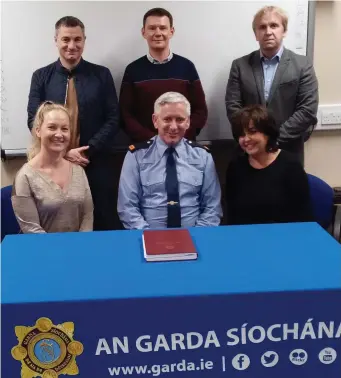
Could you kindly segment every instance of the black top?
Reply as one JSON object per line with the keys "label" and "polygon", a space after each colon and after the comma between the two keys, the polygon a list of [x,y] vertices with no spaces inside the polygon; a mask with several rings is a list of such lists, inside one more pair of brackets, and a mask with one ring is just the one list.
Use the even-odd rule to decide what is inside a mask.
{"label": "black top", "polygon": [[226,190],[225,188],[227,224],[250,224],[294,222],[313,221],[312,210],[310,204],[310,194],[307,176],[302,166],[297,158],[285,151],[281,151],[275,160],[268,167],[261,169],[255,169],[249,163],[247,155],[239,157],[231,162],[227,170],[226,177]]}

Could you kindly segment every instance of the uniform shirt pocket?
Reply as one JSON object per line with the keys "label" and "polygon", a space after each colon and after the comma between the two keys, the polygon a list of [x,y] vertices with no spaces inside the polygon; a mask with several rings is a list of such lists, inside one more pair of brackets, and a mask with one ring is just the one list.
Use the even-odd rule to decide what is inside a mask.
{"label": "uniform shirt pocket", "polygon": [[203,178],[203,172],[198,169],[198,168],[194,166],[190,166],[185,169],[181,170],[178,174],[179,181],[179,185],[181,188],[181,193],[182,193],[184,197],[190,196],[191,197],[194,195],[198,195],[200,192],[202,186]]}
{"label": "uniform shirt pocket", "polygon": [[166,192],[165,191],[165,175],[160,172],[156,172],[145,170],[147,171],[142,171],[140,175],[141,179],[141,183],[143,192],[143,196],[147,199],[151,197],[156,199],[161,197],[162,193]]}

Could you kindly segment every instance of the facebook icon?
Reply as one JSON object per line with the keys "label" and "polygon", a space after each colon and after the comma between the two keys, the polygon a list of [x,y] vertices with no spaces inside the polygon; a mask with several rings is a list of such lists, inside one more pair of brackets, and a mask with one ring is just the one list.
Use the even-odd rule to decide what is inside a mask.
{"label": "facebook icon", "polygon": [[232,365],[235,369],[240,370],[244,370],[248,368],[250,364],[250,360],[248,356],[245,354],[237,354],[232,360]]}

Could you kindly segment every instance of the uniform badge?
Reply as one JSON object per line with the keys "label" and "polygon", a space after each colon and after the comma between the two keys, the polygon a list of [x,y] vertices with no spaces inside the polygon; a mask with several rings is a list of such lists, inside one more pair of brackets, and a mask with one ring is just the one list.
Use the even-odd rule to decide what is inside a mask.
{"label": "uniform badge", "polygon": [[77,375],[79,372],[75,357],[83,353],[83,344],[73,339],[74,327],[74,322],[66,322],[55,326],[49,318],[42,317],[37,320],[35,325],[31,327],[23,326],[16,326],[15,331],[18,341],[18,345],[14,346],[11,351],[12,357],[22,363],[21,378],[28,378],[39,377],[46,378],[58,378],[60,374],[69,375]]}
{"label": "uniform badge", "polygon": [[131,151],[135,150],[135,146],[134,145],[130,145],[129,148],[130,152]]}
{"label": "uniform badge", "polygon": [[174,201],[170,201],[166,203],[170,205],[172,206],[177,204],[179,203]]}

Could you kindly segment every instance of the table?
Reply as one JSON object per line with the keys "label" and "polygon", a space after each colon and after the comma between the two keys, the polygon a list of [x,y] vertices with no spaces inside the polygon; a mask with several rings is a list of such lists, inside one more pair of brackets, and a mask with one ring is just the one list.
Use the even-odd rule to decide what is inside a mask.
{"label": "table", "polygon": [[62,374],[72,374],[84,378],[103,378],[112,376],[151,377],[166,375],[176,378],[210,377],[291,378],[338,378],[341,370],[341,246],[316,223],[285,224],[191,228],[190,232],[198,249],[199,257],[197,261],[147,263],[143,260],[141,231],[124,231],[7,236],[2,245],[2,378],[20,378],[22,365],[25,378],[36,376],[55,378]]}

